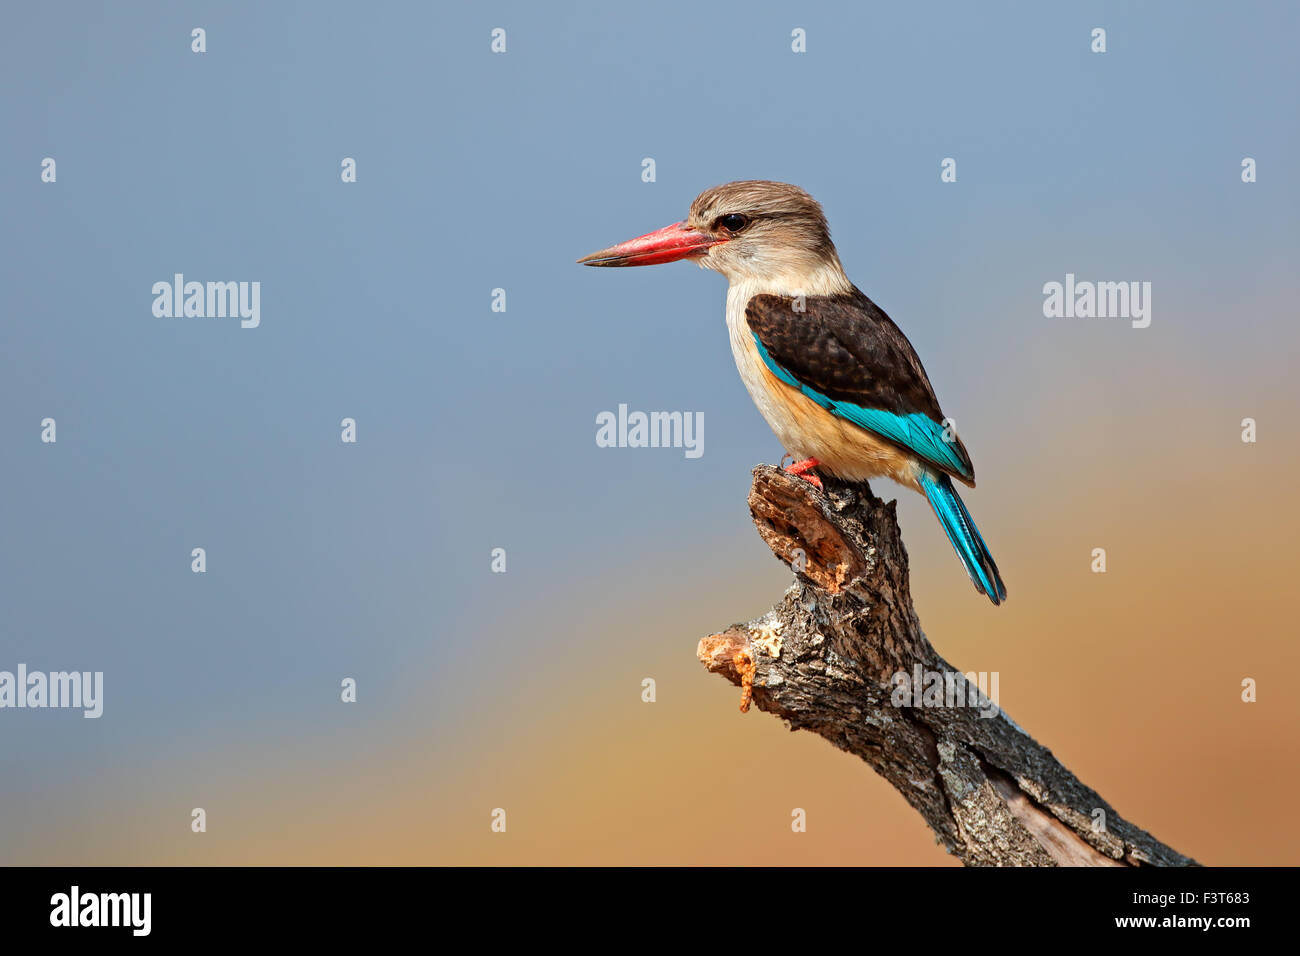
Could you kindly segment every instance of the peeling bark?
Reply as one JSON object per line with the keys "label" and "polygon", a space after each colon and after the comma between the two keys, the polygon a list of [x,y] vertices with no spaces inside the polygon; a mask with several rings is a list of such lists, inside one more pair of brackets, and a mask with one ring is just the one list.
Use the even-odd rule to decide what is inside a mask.
{"label": "peeling bark", "polygon": [[[825,494],[772,466],[756,467],[748,503],[758,532],[775,554],[795,571],[797,579],[767,616],[702,639],[696,654],[705,666],[742,687],[742,712],[752,704],[786,720],[792,729],[810,730],[871,765],[921,814],[943,845],[967,865],[1179,866],[1199,865],[1128,822],[989,701],[935,652],[923,633],[910,598],[908,560],[896,519],[895,502],[883,503],[864,485],[825,479]],[[967,693],[967,706],[894,704],[900,674],[915,675],[917,666]],[[1104,810],[1104,826],[1094,827],[1096,809]]]}

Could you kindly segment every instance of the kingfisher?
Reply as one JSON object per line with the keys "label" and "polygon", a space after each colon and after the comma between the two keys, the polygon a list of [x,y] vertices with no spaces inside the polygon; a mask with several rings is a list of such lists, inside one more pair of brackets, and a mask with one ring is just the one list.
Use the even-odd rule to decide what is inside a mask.
{"label": "kingfisher", "polygon": [[975,587],[998,606],[1008,595],[991,553],[954,486],[954,480],[975,487],[972,459],[943,413],[915,348],[888,315],[847,279],[820,203],[799,186],[771,181],[737,181],[707,189],[694,199],[685,220],[583,257],[579,264],[602,267],[644,266],[689,259],[728,278],[726,322],[735,363],[750,396],[795,463],[784,469],[822,489],[819,473],[856,483],[884,476],[925,496]]}

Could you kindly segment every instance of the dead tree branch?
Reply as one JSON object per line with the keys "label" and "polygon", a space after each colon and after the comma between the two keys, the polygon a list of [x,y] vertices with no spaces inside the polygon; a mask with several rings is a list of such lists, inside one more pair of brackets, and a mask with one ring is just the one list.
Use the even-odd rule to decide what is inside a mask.
{"label": "dead tree branch", "polygon": [[[910,599],[908,560],[897,523],[894,502],[883,503],[865,486],[826,480],[825,494],[771,466],[756,467],[748,504],[760,535],[778,557],[796,572],[796,581],[767,616],[702,639],[697,654],[706,667],[742,687],[742,711],[751,703],[787,721],[792,729],[808,729],[867,762],[921,814],[943,845],[967,865],[1181,866],[1197,864],[1122,818],[937,654],[924,635]],[[967,694],[964,706],[921,695],[926,688]]]}

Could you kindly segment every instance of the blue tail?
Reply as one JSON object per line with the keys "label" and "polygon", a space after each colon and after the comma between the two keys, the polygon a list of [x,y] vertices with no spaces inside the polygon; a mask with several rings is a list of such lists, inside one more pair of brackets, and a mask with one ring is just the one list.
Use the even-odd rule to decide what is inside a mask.
{"label": "blue tail", "polygon": [[987,596],[995,606],[1006,599],[1007,592],[992,556],[963,502],[956,492],[949,475],[927,471],[920,476],[920,484],[955,550],[977,590]]}

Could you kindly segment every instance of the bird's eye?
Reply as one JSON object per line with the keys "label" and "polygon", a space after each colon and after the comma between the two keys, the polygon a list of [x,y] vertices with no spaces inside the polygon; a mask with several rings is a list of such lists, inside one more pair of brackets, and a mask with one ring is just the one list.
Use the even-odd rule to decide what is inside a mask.
{"label": "bird's eye", "polygon": [[715,222],[715,226],[719,226],[731,232],[738,232],[746,227],[750,222],[749,218],[741,214],[729,214],[721,217]]}

